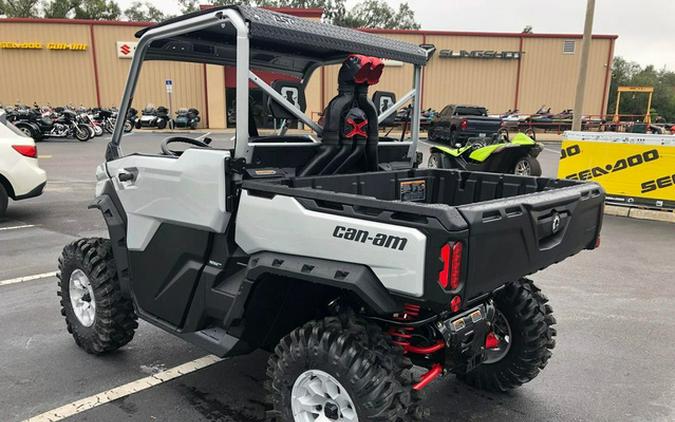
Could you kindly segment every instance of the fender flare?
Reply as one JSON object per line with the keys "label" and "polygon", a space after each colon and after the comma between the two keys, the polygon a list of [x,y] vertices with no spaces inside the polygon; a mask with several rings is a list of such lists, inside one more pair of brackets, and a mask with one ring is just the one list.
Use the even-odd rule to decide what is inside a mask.
{"label": "fender flare", "polygon": [[246,277],[252,281],[257,281],[262,277],[269,274],[292,278],[304,281],[338,288],[353,292],[374,312],[379,315],[386,315],[395,313],[401,310],[401,307],[371,270],[364,265],[270,252],[261,252],[250,255]]}

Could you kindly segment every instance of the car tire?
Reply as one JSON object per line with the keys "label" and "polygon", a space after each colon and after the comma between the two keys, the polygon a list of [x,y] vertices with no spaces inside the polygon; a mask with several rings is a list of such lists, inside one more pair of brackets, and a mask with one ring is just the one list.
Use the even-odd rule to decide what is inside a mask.
{"label": "car tire", "polygon": [[506,392],[534,379],[547,364],[551,356],[551,351],[555,346],[556,329],[552,326],[556,324],[551,306],[547,304],[548,300],[534,284],[531,280],[524,278],[516,282],[509,283],[495,295],[494,300],[497,313],[493,326],[496,333],[501,321],[506,321],[509,335],[508,344],[503,336],[500,340],[500,352],[492,357],[488,351],[488,360],[466,374],[457,374],[460,379],[471,386],[484,390],[496,392]]}
{"label": "car tire", "polygon": [[6,190],[2,184],[0,184],[0,217],[4,216],[8,207],[8,202],[9,198],[8,194]]}
{"label": "car tire", "polygon": [[106,239],[96,238],[83,238],[68,244],[63,250],[58,262],[58,297],[60,295],[61,313],[65,318],[67,329],[73,336],[77,345],[88,353],[101,354],[116,350],[131,341],[138,325],[131,300],[123,296],[119,282],[110,241]]}
{"label": "car tire", "polygon": [[[326,377],[334,387],[329,397],[333,398],[332,394],[340,393],[341,401],[349,404],[337,410],[354,412],[359,421],[396,421],[421,420],[425,413],[420,403],[418,392],[412,390],[411,361],[404,356],[402,348],[394,344],[389,336],[385,335],[379,327],[354,316],[341,315],[310,322],[294,330],[280,341],[268,362],[266,389],[271,410],[267,413],[268,420],[280,422],[293,422],[298,420],[296,415],[302,400],[297,396],[304,382],[312,382]],[[324,403],[305,410],[308,415],[323,412],[328,416],[329,404],[336,402],[327,399]]]}
{"label": "car tire", "polygon": [[540,164],[538,160],[530,155],[526,155],[516,161],[512,170],[512,173],[517,175],[532,176],[542,176],[542,169]]}

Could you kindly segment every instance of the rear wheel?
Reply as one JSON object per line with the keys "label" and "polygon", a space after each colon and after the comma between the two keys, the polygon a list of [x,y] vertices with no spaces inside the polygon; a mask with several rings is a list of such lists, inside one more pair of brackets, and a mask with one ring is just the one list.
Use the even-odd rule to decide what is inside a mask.
{"label": "rear wheel", "polygon": [[489,391],[506,392],[534,379],[547,364],[555,344],[556,329],[552,327],[556,323],[551,306],[547,304],[548,300],[530,279],[522,279],[517,282],[507,284],[507,286],[496,294],[494,300],[497,311],[493,325],[493,347],[487,351],[487,360],[469,373],[458,375],[461,380],[475,387]]}
{"label": "rear wheel", "polygon": [[123,129],[125,133],[128,133],[132,131],[133,127],[132,123],[130,121],[126,120],[124,124]]}
{"label": "rear wheel", "polygon": [[512,171],[515,175],[534,176],[541,176],[542,172],[541,166],[537,159],[529,155],[527,155],[517,160]]}
{"label": "rear wheel", "polygon": [[428,167],[431,168],[445,168],[443,164],[443,159],[444,157],[442,153],[438,152],[433,152],[432,154],[431,152],[428,162]]}
{"label": "rear wheel", "polygon": [[0,184],[0,217],[2,217],[5,215],[8,205],[8,194],[2,184]]}
{"label": "rear wheel", "polygon": [[533,128],[529,128],[524,131],[524,134],[531,138],[531,139],[536,140],[536,133]]}
{"label": "rear wheel", "polygon": [[161,130],[166,128],[167,126],[167,121],[163,119],[159,119],[157,123],[157,128]]}
{"label": "rear wheel", "polygon": [[267,418],[278,422],[351,421],[404,421],[421,418],[423,412],[418,405],[417,393],[412,391],[412,376],[409,370],[412,365],[399,346],[395,346],[379,327],[355,317],[339,316],[310,322],[287,335],[276,348],[268,363],[266,388],[272,409]]}
{"label": "rear wheel", "polygon": [[112,252],[110,241],[106,239],[88,238],[75,241],[64,248],[58,264],[58,294],[61,298],[61,314],[65,317],[67,329],[73,336],[77,345],[89,353],[100,354],[116,350],[131,341],[138,325],[131,301],[122,295]]}

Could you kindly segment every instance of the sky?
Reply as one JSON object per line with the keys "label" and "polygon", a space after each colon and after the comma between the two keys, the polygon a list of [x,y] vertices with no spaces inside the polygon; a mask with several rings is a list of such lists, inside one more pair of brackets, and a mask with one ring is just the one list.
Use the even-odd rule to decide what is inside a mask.
{"label": "sky", "polygon": [[[586,0],[407,0],[423,29],[463,31],[520,32],[526,25],[532,25],[534,33],[583,33]],[[615,48],[615,56],[620,56],[643,65],[652,64],[659,69],[664,67],[675,72],[675,0],[596,0],[595,18],[593,29],[594,34],[613,34],[619,36]],[[151,0],[149,1],[168,13],[176,14],[180,11],[176,0]],[[134,0],[118,0],[123,11]],[[401,0],[384,0],[396,9]],[[350,7],[360,0],[346,0]]]}

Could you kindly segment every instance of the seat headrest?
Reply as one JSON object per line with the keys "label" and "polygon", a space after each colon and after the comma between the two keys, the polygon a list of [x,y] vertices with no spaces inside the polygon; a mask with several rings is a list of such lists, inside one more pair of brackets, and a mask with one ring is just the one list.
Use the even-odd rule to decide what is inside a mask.
{"label": "seat headrest", "polygon": [[[298,82],[285,80],[276,80],[271,85],[272,88],[278,92],[288,101],[296,106],[300,110],[303,112],[306,110],[306,102],[305,93],[302,84]],[[267,113],[278,119],[293,119],[296,117],[279,104],[270,96],[266,94],[265,95],[264,103]]]}
{"label": "seat headrest", "polygon": [[378,58],[356,54],[352,54],[347,57],[343,63],[339,73],[339,83],[353,83],[361,85],[373,85],[378,83],[384,68],[384,62]]}

